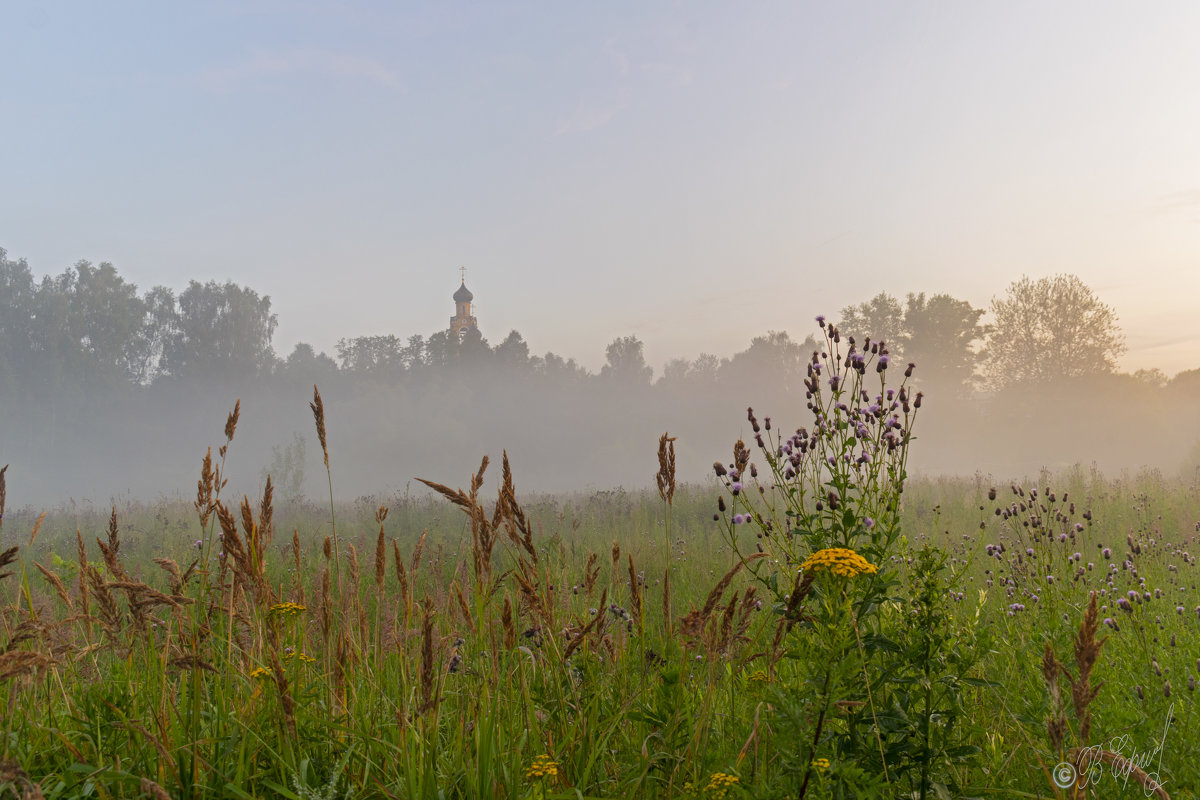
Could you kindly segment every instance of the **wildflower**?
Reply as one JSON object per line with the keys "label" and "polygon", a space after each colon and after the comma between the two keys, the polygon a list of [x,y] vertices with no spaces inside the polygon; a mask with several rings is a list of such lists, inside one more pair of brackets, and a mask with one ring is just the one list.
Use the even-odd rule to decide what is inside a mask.
{"label": "wildflower", "polygon": [[548,756],[543,754],[535,757],[526,772],[526,779],[536,779],[553,778],[557,777],[559,765]]}
{"label": "wildflower", "polygon": [[714,798],[724,798],[727,794],[730,788],[739,783],[739,778],[733,775],[724,773],[714,773],[710,778],[708,783],[703,791],[705,795]]}
{"label": "wildflower", "polygon": [[200,540],[196,540],[194,544],[194,546],[198,549],[202,549],[204,543]]}
{"label": "wildflower", "polygon": [[271,677],[271,672],[263,667],[258,667],[250,672],[249,677],[254,679]]}
{"label": "wildflower", "polygon": [[808,556],[800,566],[800,570],[811,571],[816,571],[824,569],[838,576],[852,578],[865,573],[878,573],[877,567],[869,562],[853,550],[845,548],[826,548]]}
{"label": "wildflower", "polygon": [[283,617],[296,615],[306,611],[306,606],[292,602],[285,602],[271,606],[268,613],[272,615],[278,615]]}
{"label": "wildflower", "polygon": [[758,669],[748,674],[746,678],[747,682],[754,683],[766,683],[770,681],[770,677],[764,670]]}
{"label": "wildflower", "polygon": [[830,764],[829,760],[825,758],[818,758],[813,760],[812,765],[816,768],[819,773],[824,773],[829,768]]}

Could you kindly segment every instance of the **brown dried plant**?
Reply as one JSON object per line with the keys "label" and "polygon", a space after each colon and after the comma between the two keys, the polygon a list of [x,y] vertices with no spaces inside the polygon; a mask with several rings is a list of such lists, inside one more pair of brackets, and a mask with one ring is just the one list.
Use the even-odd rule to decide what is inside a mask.
{"label": "brown dried plant", "polygon": [[658,449],[658,461],[659,467],[656,477],[656,483],[661,499],[669,505],[673,505],[673,498],[676,487],[676,461],[674,443],[677,437],[670,437],[667,432],[660,437]]}
{"label": "brown dried plant", "polygon": [[9,465],[6,464],[3,468],[0,468],[0,532],[2,532],[4,515],[6,503],[6,472]]}

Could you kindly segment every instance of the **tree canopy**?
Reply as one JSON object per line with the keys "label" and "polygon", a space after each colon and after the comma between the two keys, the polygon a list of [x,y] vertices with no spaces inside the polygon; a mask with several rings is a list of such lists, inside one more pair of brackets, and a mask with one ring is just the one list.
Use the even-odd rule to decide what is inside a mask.
{"label": "tree canopy", "polygon": [[1096,373],[1108,373],[1115,370],[1117,358],[1125,352],[1124,336],[1117,322],[1117,314],[1075,275],[1062,274],[1034,280],[1026,276],[1012,283],[1003,297],[992,299],[991,310],[994,320],[986,348],[987,379],[996,388],[1021,382],[1044,382]]}

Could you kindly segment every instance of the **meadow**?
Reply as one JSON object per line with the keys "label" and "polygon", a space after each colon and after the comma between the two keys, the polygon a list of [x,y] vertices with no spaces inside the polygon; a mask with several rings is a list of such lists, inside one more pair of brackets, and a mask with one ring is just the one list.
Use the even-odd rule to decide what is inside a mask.
{"label": "meadow", "polygon": [[[464,462],[461,476],[426,475],[431,492],[276,506],[270,481],[255,498],[233,496],[222,475],[237,453],[235,407],[215,450],[199,454],[196,497],[106,508],[66,506],[41,514],[0,493],[3,733],[0,798],[706,798],[1193,797],[1200,780],[1200,722],[1195,693],[1200,670],[1200,605],[1194,552],[1200,555],[1200,477],[1143,472],[1111,477],[1085,467],[998,484],[988,476],[936,479],[906,475],[907,448],[919,446],[919,400],[877,347],[848,345],[827,329],[829,353],[809,365],[809,409],[777,409],[785,428],[747,412],[756,441],[732,443],[705,485],[676,484],[673,440],[646,442],[646,489],[554,495],[520,493],[520,464]],[[321,396],[313,394],[314,417],[334,497],[338,442],[326,441]]]}

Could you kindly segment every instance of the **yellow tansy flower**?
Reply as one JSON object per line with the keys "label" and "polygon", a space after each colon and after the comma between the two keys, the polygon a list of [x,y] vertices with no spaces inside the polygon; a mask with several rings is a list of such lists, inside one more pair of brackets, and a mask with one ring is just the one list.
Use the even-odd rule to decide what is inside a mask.
{"label": "yellow tansy flower", "polygon": [[271,671],[263,667],[257,667],[249,673],[249,677],[254,678],[267,678],[272,677]]}
{"label": "yellow tansy flower", "polygon": [[526,779],[532,779],[553,778],[558,776],[558,763],[554,761],[547,755],[540,755],[535,758],[526,772]]}
{"label": "yellow tansy flower", "polygon": [[855,551],[847,548],[827,548],[818,551],[807,557],[799,569],[806,571],[813,571],[826,570],[837,576],[852,578],[865,573],[877,573],[878,569]]}
{"label": "yellow tansy flower", "polygon": [[283,616],[292,616],[306,611],[306,606],[292,602],[285,602],[271,606],[269,610],[269,614]]}
{"label": "yellow tansy flower", "polygon": [[716,773],[711,776],[707,785],[704,789],[705,796],[712,798],[723,798],[728,794],[729,790],[739,782],[739,778],[733,775],[724,773]]}
{"label": "yellow tansy flower", "polygon": [[813,760],[812,765],[816,768],[818,772],[823,773],[829,768],[830,764],[829,760],[825,758],[818,758]]}

